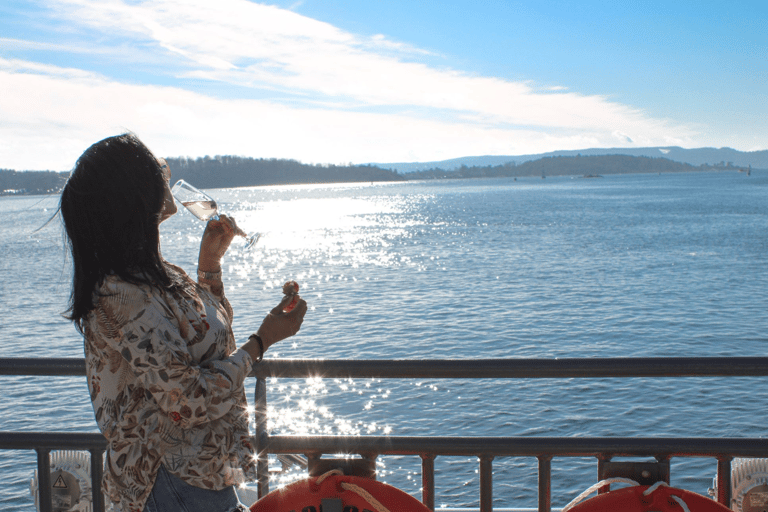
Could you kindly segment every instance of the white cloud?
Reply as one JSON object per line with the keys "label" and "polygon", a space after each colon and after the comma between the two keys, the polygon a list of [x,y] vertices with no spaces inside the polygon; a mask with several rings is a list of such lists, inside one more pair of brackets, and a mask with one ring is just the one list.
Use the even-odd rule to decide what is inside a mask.
{"label": "white cloud", "polygon": [[433,159],[449,158],[464,154],[484,154],[526,152],[532,149],[544,151],[549,143],[564,147],[582,147],[599,141],[599,134],[547,134],[531,129],[495,129],[472,123],[447,123],[422,119],[406,120],[396,115],[293,108],[265,101],[217,99],[171,87],[128,85],[77,70],[61,69],[0,60],[0,116],[7,121],[0,125],[0,141],[14,141],[0,144],[0,168],[66,170],[71,168],[79,154],[95,140],[127,130],[135,131],[156,153],[166,156],[202,155],[230,154],[299,159],[306,162],[330,162],[401,161],[424,159],[423,147]]}
{"label": "white cloud", "polygon": [[[99,138],[127,128],[135,131],[157,152],[167,156],[229,154],[293,158],[314,162],[346,162],[432,160],[479,154],[509,154],[616,145],[683,145],[695,135],[690,129],[646,116],[643,112],[600,96],[579,94],[558,86],[539,90],[530,84],[468,74],[431,63],[432,54],[380,36],[361,37],[291,11],[241,0],[154,0],[150,2],[128,2],[117,0],[56,0],[51,4],[58,14],[83,31],[99,30],[103,41],[115,40],[115,54],[124,55],[126,40],[137,48],[137,58],[149,51],[174,60],[173,72],[178,73],[174,88],[133,84],[80,70],[16,60],[0,60],[0,140],[11,141],[0,146],[0,167],[27,168],[18,153],[20,147],[33,148],[38,162],[33,168],[69,168],[79,152]],[[221,93],[202,94],[183,89],[184,79],[192,77],[237,86],[246,99],[228,99]],[[265,91],[279,91],[281,99],[264,100]],[[170,71],[160,68],[158,77]]]}
{"label": "white cloud", "polygon": [[372,38],[361,38],[290,11],[240,0],[221,0],[217,2],[160,0],[129,7],[119,2],[72,0],[84,8],[70,10],[74,19],[84,20],[107,32],[121,31],[134,36],[149,35],[161,46],[186,58],[194,74],[237,85],[274,88],[314,95],[337,102],[342,107],[351,101],[358,105],[385,106],[411,105],[473,114],[487,122],[550,127],[573,127],[597,129],[620,124],[636,130],[658,130],[663,123],[645,118],[639,112],[601,97],[560,92],[556,87],[545,94],[538,93],[530,85],[486,77],[471,76],[459,71],[437,68],[413,59],[413,52],[392,52],[398,45],[379,35]]}

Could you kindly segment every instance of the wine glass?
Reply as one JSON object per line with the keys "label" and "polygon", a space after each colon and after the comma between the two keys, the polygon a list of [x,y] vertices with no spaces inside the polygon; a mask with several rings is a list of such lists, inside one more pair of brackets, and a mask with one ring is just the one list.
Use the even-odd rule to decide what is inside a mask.
{"label": "wine glass", "polygon": [[[215,200],[207,194],[180,178],[176,183],[171,190],[173,197],[197,218],[205,222],[209,220],[219,220],[219,215],[218,206]],[[247,234],[238,228],[237,234],[244,237],[246,242],[246,248],[250,248],[257,242],[261,235],[258,233]]]}

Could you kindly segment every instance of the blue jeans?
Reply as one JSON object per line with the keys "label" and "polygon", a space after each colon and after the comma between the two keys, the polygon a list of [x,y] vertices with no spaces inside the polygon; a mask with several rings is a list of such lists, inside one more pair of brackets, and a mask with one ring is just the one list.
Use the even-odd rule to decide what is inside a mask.
{"label": "blue jeans", "polygon": [[229,487],[222,490],[212,490],[196,487],[186,483],[177,477],[171,474],[161,465],[158,472],[155,484],[145,506],[144,512],[248,512],[248,508],[239,501],[234,487]]}

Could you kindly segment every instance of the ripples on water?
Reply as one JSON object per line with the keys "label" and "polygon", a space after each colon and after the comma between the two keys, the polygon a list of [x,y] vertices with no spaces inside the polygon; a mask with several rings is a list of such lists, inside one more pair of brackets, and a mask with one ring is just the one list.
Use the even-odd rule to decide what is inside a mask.
{"label": "ripples on water", "polygon": [[[236,311],[235,332],[243,339],[280,298],[282,282],[295,278],[311,308],[299,335],[272,348],[270,357],[349,359],[508,358],[765,355],[766,337],[765,263],[768,246],[768,209],[765,199],[768,176],[755,171],[749,178],[740,173],[614,176],[598,179],[477,180],[394,184],[278,187],[215,190],[211,192],[246,230],[267,232],[254,251],[245,252],[237,239],[225,261],[227,294]],[[767,401],[759,379],[584,379],[478,380],[282,379],[268,381],[270,429],[285,434],[327,434],[593,436],[763,436]],[[0,281],[5,319],[0,332],[7,357],[82,357],[82,344],[73,328],[60,317],[69,292],[69,266],[58,221],[31,236],[56,210],[56,197],[0,198],[5,225],[0,253],[5,278]],[[0,431],[96,431],[84,380],[73,378],[2,377]],[[478,461],[464,457],[436,458],[436,506],[478,506]],[[536,506],[536,460],[499,458],[494,461],[494,506]],[[162,225],[164,255],[193,273],[202,225],[184,211]],[[558,458],[553,461],[553,505],[562,506],[594,481],[595,460]],[[0,503],[4,509],[32,510],[27,485],[35,464],[31,453],[4,453],[0,465],[10,495]],[[420,491],[420,460],[416,457],[381,457],[378,478],[418,496]],[[716,471],[712,460],[673,460],[672,483],[704,493]]]}

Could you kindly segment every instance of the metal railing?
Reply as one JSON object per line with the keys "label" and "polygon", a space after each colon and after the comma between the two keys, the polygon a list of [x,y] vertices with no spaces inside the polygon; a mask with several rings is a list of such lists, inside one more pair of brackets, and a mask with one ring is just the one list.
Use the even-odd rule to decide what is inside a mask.
{"label": "metal railing", "polygon": [[[268,454],[304,454],[313,461],[325,454],[348,453],[374,459],[380,455],[416,455],[422,459],[422,502],[434,511],[435,481],[434,461],[437,456],[474,456],[478,458],[480,481],[480,512],[491,512],[493,496],[492,475],[494,457],[532,457],[538,460],[538,512],[551,512],[551,466],[553,457],[593,457],[597,459],[599,473],[615,457],[652,457],[662,463],[674,457],[709,457],[717,460],[717,501],[729,507],[731,499],[731,462],[734,457],[768,457],[768,438],[750,438],[490,437],[362,436],[291,436],[269,435],[267,428],[267,378],[440,378],[463,379],[693,377],[768,377],[768,357],[736,357],[732,358],[625,358],[544,360],[540,359],[407,360],[264,360],[251,374],[257,378],[255,392],[256,430],[254,441],[258,455],[258,488],[260,497],[269,491]],[[55,449],[90,450],[92,482],[100,482],[106,440],[99,434],[10,432],[0,432],[0,449],[25,449],[37,451],[41,512],[51,512],[50,471],[49,452]],[[0,359],[0,375],[44,375],[49,376],[86,375],[83,359],[15,359]],[[99,485],[93,484],[93,512],[103,512],[103,502]]]}

